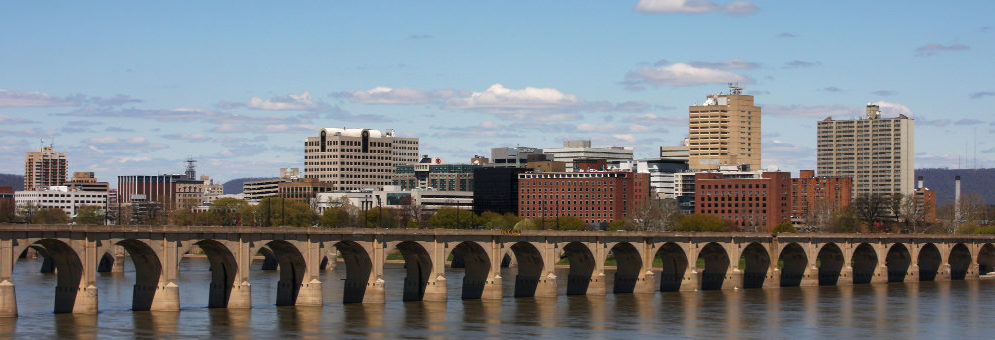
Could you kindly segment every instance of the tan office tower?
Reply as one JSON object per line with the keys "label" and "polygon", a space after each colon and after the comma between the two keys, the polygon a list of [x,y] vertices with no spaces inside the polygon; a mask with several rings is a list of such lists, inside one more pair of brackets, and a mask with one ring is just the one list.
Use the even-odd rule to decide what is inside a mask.
{"label": "tan office tower", "polygon": [[367,129],[326,128],[319,131],[319,136],[307,138],[305,145],[305,178],[315,178],[320,181],[333,183],[338,190],[350,190],[372,188],[380,189],[385,185],[389,185],[396,166],[417,163],[419,154],[418,138],[408,138],[396,137],[393,130],[382,131]]}
{"label": "tan office tower", "polygon": [[818,123],[817,145],[818,149],[817,171],[819,176],[834,177],[853,177],[853,197],[863,194],[883,194],[888,195],[896,193],[911,194],[914,190],[914,120],[902,115],[895,118],[880,118],[879,106],[869,104],[866,108],[866,115],[865,119],[849,120],[834,120],[830,117]]}
{"label": "tan office tower", "polygon": [[754,96],[742,94],[742,88],[730,85],[730,93],[709,95],[704,104],[689,107],[689,169],[694,170],[716,170],[721,165],[748,165],[752,171],[761,169],[761,108],[754,105]]}
{"label": "tan office tower", "polygon": [[25,162],[24,189],[27,191],[38,190],[42,187],[51,186],[61,186],[65,185],[67,173],[67,158],[65,153],[61,152],[54,152],[52,146],[42,146],[39,152],[27,152]]}

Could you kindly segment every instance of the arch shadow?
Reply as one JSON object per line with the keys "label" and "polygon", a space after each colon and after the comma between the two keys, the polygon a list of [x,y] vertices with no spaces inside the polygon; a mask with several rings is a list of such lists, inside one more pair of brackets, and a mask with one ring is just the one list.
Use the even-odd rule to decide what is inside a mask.
{"label": "arch shadow", "polygon": [[721,289],[725,280],[730,264],[730,259],[724,248],[720,245],[713,242],[703,247],[699,254],[699,258],[704,260],[705,267],[701,274],[701,290],[716,290]]}
{"label": "arch shadow", "polygon": [[845,262],[845,258],[841,249],[835,243],[826,243],[820,250],[817,256],[817,262],[819,263],[818,278],[820,286],[830,286],[837,285],[840,276]]}
{"label": "arch shadow", "polygon": [[854,251],[851,261],[851,265],[853,269],[853,284],[863,284],[870,283],[873,277],[876,268],[878,264],[877,254],[871,245],[866,243],[861,243]]}
{"label": "arch shadow", "polygon": [[688,259],[683,249],[678,245],[674,243],[665,243],[657,252],[656,257],[660,257],[662,264],[662,269],[660,275],[660,290],[665,292],[674,291],[679,291],[682,283],[687,272],[688,266]]}
{"label": "arch shadow", "polygon": [[743,270],[743,289],[762,288],[766,279],[770,265],[770,257],[765,247],[758,243],[753,242],[749,244],[742,252],[741,259],[744,260],[745,267]]}
{"label": "arch shadow", "polygon": [[567,282],[567,295],[585,295],[587,293],[595,267],[595,261],[592,253],[587,246],[579,242],[572,242],[563,247],[564,255],[569,261],[569,268]]}
{"label": "arch shadow", "polygon": [[977,260],[979,267],[979,274],[984,275],[995,271],[995,245],[989,243],[983,245],[979,252]]}
{"label": "arch shadow", "polygon": [[886,255],[886,266],[888,270],[888,282],[904,282],[911,264],[911,255],[906,246],[900,243],[896,243],[890,247]]}
{"label": "arch shadow", "polygon": [[226,308],[230,299],[234,283],[238,269],[237,263],[233,255],[225,245],[215,240],[207,239],[193,243],[202,249],[207,256],[210,267],[211,275],[211,281],[209,287],[209,291],[208,308]]}
{"label": "arch shadow", "polygon": [[802,280],[806,269],[808,265],[808,260],[804,249],[798,243],[791,243],[784,247],[778,257],[783,265],[781,269],[781,275],[779,285],[782,287],[789,287],[800,286]]}
{"label": "arch shadow", "polygon": [[638,277],[643,265],[641,256],[636,248],[630,243],[625,242],[617,244],[610,249],[610,253],[616,258],[616,270],[614,276],[613,293],[632,293],[638,280]]}
{"label": "arch shadow", "polygon": [[927,243],[920,249],[917,261],[919,269],[919,281],[934,281],[939,271],[942,260],[941,254],[936,246],[931,243]]}
{"label": "arch shadow", "polygon": [[423,246],[416,242],[408,241],[397,244],[396,248],[400,251],[405,262],[406,275],[404,279],[403,288],[403,301],[420,301],[423,299],[432,270],[432,262],[428,253]]}
{"label": "arch shadow", "polygon": [[949,260],[951,280],[964,280],[966,276],[972,261],[972,255],[968,248],[963,243],[957,243],[951,250]]}
{"label": "arch shadow", "polygon": [[491,268],[489,257],[483,247],[475,242],[469,241],[464,241],[453,248],[451,252],[455,258],[458,257],[463,259],[464,266],[464,273],[462,285],[462,300],[481,299],[486,284],[487,276]]}
{"label": "arch shadow", "polygon": [[353,241],[346,240],[334,244],[334,246],[342,256],[346,267],[346,277],[343,294],[343,303],[360,303],[363,301],[372,270],[372,262],[368,253],[361,245]]}
{"label": "arch shadow", "polygon": [[307,271],[307,266],[303,255],[298,248],[288,241],[280,240],[275,240],[267,243],[267,245],[259,250],[264,253],[263,249],[269,248],[273,257],[275,257],[280,276],[277,287],[277,295],[276,306],[290,306],[295,305],[300,292],[300,289]]}
{"label": "arch shadow", "polygon": [[534,297],[544,268],[544,265],[541,254],[535,246],[528,242],[517,242],[510,247],[517,263],[517,273],[515,279],[514,297]]}

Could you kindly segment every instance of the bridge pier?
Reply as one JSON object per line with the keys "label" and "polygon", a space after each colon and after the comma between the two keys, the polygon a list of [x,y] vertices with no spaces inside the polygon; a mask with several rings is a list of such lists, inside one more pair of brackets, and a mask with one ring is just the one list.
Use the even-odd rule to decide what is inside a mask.
{"label": "bridge pier", "polygon": [[725,279],[722,284],[721,290],[735,290],[742,289],[743,285],[744,277],[744,271],[736,266],[731,268],[727,271]]}
{"label": "bridge pier", "polygon": [[815,261],[810,261],[810,263],[807,267],[799,284],[800,287],[810,287],[819,286],[819,269],[814,262]]}
{"label": "bridge pier", "polygon": [[947,263],[942,263],[939,267],[935,276],[934,281],[951,281],[951,266]]}
{"label": "bridge pier", "polygon": [[853,278],[853,266],[847,264],[842,267],[840,274],[836,284],[838,286],[852,286],[854,283]]}
{"label": "bridge pier", "polygon": [[780,284],[782,272],[782,270],[776,267],[771,268],[773,269],[768,269],[769,273],[763,284],[762,288],[769,289],[780,288]]}
{"label": "bridge pier", "polygon": [[697,267],[693,265],[687,268],[686,273],[682,279],[679,291],[686,291],[691,292],[700,290],[700,276],[701,274]]}
{"label": "bridge pier", "polygon": [[[140,290],[140,286],[136,284],[135,287],[135,293],[136,297],[133,301],[138,301],[142,300],[137,297],[139,293],[151,292],[153,294],[152,303],[147,309],[151,311],[180,311],[179,287],[173,282],[160,282],[157,287],[150,287]],[[133,309],[140,310],[138,307],[133,304]]]}
{"label": "bridge pier", "polygon": [[[637,280],[634,288],[632,293],[643,294],[650,294],[655,293],[656,289],[656,275],[650,270],[645,270],[641,276]],[[653,262],[648,262],[651,264]]]}
{"label": "bridge pier", "polygon": [[447,284],[446,278],[443,274],[439,274],[433,277],[430,274],[430,278],[426,285],[424,294],[422,300],[425,301],[447,301],[448,297]]}
{"label": "bridge pier", "polygon": [[8,279],[3,279],[0,283],[0,317],[17,317],[18,312],[16,300],[15,285]]}
{"label": "bridge pier", "polygon": [[871,284],[884,283],[888,283],[888,269],[884,262],[885,261],[879,261],[873,273],[872,277],[870,281]]}
{"label": "bridge pier", "polygon": [[920,278],[920,272],[918,263],[913,257],[913,262],[910,264],[906,274],[903,281],[906,282],[918,282]]}

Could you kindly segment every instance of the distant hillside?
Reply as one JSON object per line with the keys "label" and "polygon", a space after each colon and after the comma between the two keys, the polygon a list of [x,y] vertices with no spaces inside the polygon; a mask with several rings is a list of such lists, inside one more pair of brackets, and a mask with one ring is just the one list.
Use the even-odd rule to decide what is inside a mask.
{"label": "distant hillside", "polygon": [[970,192],[980,195],[984,200],[986,204],[995,204],[995,169],[991,168],[985,169],[942,169],[930,168],[926,169],[916,169],[916,179],[919,175],[924,177],[924,186],[937,192],[937,205],[949,204],[954,202],[954,186],[955,176],[961,176],[961,186],[962,194]]}
{"label": "distant hillside", "polygon": [[238,194],[242,192],[243,188],[243,183],[249,181],[255,181],[257,180],[270,179],[266,177],[260,177],[258,178],[241,178],[233,179],[228,181],[223,184],[224,190],[224,194]]}
{"label": "distant hillside", "polygon": [[7,174],[0,174],[0,186],[7,186],[12,187],[14,191],[23,190],[24,184],[24,179],[23,175]]}

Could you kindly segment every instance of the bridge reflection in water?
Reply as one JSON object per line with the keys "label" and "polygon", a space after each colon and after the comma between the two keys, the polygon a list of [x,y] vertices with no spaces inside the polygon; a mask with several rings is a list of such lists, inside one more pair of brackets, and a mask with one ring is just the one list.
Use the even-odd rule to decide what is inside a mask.
{"label": "bridge reflection in water", "polygon": [[[532,231],[510,236],[497,231],[280,228],[46,226],[1,225],[0,230],[0,316],[17,317],[17,304],[12,270],[21,255],[33,251],[45,258],[57,275],[54,306],[57,313],[92,314],[98,312],[96,272],[118,268],[125,253],[135,265],[132,309],[138,311],[175,311],[180,309],[179,287],[180,263],[188,252],[201,250],[211,266],[207,305],[212,308],[250,308],[252,303],[248,269],[257,253],[269,258],[267,267],[279,271],[275,304],[281,306],[322,306],[323,300],[321,269],[334,266],[340,256],[345,274],[341,296],[344,303],[383,304],[386,289],[402,289],[404,301],[447,301],[450,285],[459,285],[462,300],[497,300],[503,298],[501,266],[507,256],[517,267],[512,295],[524,298],[554,298],[557,294],[599,296],[612,292],[616,294],[637,293],[630,300],[639,307],[640,294],[667,291],[727,290],[789,286],[846,285],[872,283],[974,279],[995,268],[995,237],[955,235],[798,234],[599,232],[566,232]],[[403,280],[389,281],[383,276],[386,257],[391,252],[400,252],[406,273]],[[447,282],[446,264],[451,255],[465,265],[461,282]],[[279,317],[296,320],[298,313],[281,309]],[[379,316],[360,313],[366,323],[376,323]],[[600,306],[578,305],[575,310],[600,310]],[[566,274],[566,287],[558,287],[558,276]],[[561,260],[566,263],[566,273],[555,271]],[[487,308],[488,304],[468,303],[467,308]],[[616,263],[614,271],[605,266],[610,258]]]}

